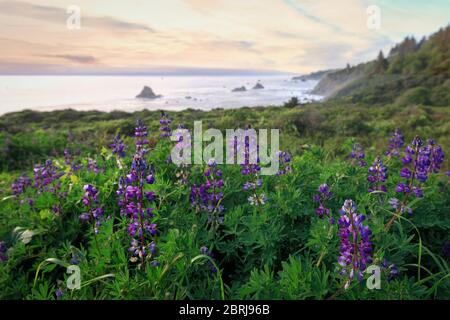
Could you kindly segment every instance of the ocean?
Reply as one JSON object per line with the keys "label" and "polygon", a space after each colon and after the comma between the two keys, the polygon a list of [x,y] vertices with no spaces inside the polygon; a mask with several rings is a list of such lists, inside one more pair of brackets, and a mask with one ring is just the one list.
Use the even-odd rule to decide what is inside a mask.
{"label": "ocean", "polygon": [[[65,109],[110,111],[117,110],[130,112],[145,109],[155,110],[159,109],[176,111],[189,108],[205,110],[210,110],[216,108],[236,108],[246,106],[258,106],[281,105],[292,97],[296,96],[303,102],[322,99],[320,96],[312,95],[308,93],[315,85],[317,81],[292,81],[290,76],[280,76],[275,76],[0,76],[0,114],[28,109],[46,111]],[[156,94],[162,94],[161,98],[152,100],[135,98],[144,86],[150,86]],[[231,92],[232,88],[244,86],[248,89],[244,92]],[[263,85],[265,89],[251,90],[257,81]]]}

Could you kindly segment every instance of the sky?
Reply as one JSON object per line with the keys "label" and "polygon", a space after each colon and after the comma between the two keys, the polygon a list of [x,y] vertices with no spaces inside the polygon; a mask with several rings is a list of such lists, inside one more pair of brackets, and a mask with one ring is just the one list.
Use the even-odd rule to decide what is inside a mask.
{"label": "sky", "polygon": [[[303,74],[319,70],[344,67],[348,62],[352,65],[374,59],[380,49],[387,53],[390,47],[410,34],[419,39],[433,33],[450,22],[450,1],[446,0],[339,0],[121,0],[42,0],[6,1],[0,0],[0,74],[189,74],[284,73]],[[67,22],[73,11],[67,11],[73,5],[80,10],[80,28],[67,28]],[[379,28],[369,28],[367,22],[376,16],[369,9],[372,5],[379,9]]]}

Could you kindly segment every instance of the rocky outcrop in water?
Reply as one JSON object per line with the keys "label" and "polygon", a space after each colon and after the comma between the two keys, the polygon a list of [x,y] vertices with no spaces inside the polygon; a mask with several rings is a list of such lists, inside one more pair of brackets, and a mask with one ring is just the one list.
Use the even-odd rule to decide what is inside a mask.
{"label": "rocky outcrop in water", "polygon": [[146,86],[144,86],[144,87],[139,95],[136,96],[136,98],[147,99],[154,99],[162,97],[162,95],[156,95],[150,87]]}
{"label": "rocky outcrop in water", "polygon": [[259,83],[256,83],[254,87],[251,89],[255,90],[260,89],[264,89],[264,87],[261,83],[257,82]]}
{"label": "rocky outcrop in water", "polygon": [[238,87],[231,90],[233,92],[242,92],[247,91],[246,87],[244,86],[240,86],[242,87]]}

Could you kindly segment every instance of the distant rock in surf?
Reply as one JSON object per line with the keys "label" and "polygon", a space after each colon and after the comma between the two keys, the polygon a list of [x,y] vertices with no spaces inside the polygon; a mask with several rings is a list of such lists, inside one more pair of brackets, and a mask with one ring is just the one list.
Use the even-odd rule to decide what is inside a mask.
{"label": "distant rock in surf", "polygon": [[254,87],[251,89],[255,90],[260,89],[264,89],[264,87],[261,83],[257,82],[259,83],[256,83]]}
{"label": "distant rock in surf", "polygon": [[139,95],[136,96],[136,98],[149,99],[154,99],[162,97],[162,95],[156,95],[150,87],[146,86],[144,86],[144,87]]}
{"label": "distant rock in surf", "polygon": [[244,86],[240,87],[239,87],[232,89],[232,92],[242,92],[247,91],[246,87]]}

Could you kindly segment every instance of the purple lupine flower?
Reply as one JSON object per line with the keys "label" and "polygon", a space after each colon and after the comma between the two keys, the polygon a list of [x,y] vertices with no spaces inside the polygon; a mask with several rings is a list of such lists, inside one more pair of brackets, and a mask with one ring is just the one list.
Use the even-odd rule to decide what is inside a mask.
{"label": "purple lupine flower", "polygon": [[392,135],[392,136],[389,141],[390,145],[389,143],[388,149],[385,153],[386,156],[391,157],[399,157],[400,153],[401,150],[404,144],[404,139],[400,129],[397,128]]}
{"label": "purple lupine flower", "polygon": [[126,154],[125,151],[125,145],[121,139],[120,136],[120,134],[117,134],[114,138],[113,143],[109,146],[112,151],[113,154],[117,155],[118,158],[124,158]]}
{"label": "purple lupine flower", "polygon": [[[259,192],[258,189],[262,188],[262,181],[259,176],[261,171],[259,155],[259,146],[254,135],[251,134],[250,125],[233,141],[233,147],[236,147],[234,152],[241,151],[242,162],[241,163],[241,174],[247,177],[248,180],[244,183],[243,188],[244,191],[250,191],[252,194],[247,199],[250,205],[257,206],[262,206],[266,204],[268,199],[264,192]],[[241,146],[237,144],[237,138],[243,140],[243,150],[238,150]],[[287,153],[282,155],[278,154],[280,158],[283,157],[290,161],[290,157]],[[252,154],[254,152],[257,154]]]}
{"label": "purple lupine flower", "polygon": [[72,162],[72,156],[69,149],[66,148],[64,151],[64,154],[65,164],[68,165]]}
{"label": "purple lupine flower", "polygon": [[368,170],[369,174],[367,179],[368,179],[370,186],[368,190],[369,192],[378,191],[387,192],[387,189],[385,184],[383,183],[386,181],[387,177],[387,168],[384,166],[380,157],[377,157],[372,165],[373,166],[370,166]]}
{"label": "purple lupine flower", "polygon": [[344,204],[340,211],[341,215],[338,221],[340,242],[340,255],[338,259],[338,263],[342,268],[339,274],[346,278],[344,289],[348,289],[355,276],[361,281],[363,280],[363,274],[368,264],[372,263],[372,245],[370,241],[371,232],[368,226],[364,226],[363,223],[365,216],[357,213],[356,204],[351,200],[345,200]]}
{"label": "purple lupine flower", "polygon": [[189,171],[185,169],[188,168],[188,164],[186,162],[184,158],[190,156],[184,154],[184,150],[190,150],[191,144],[191,136],[189,130],[182,124],[178,124],[177,129],[173,134],[175,144],[174,148],[176,156],[174,159],[170,158],[170,163],[173,163],[177,165],[177,170],[176,175],[178,179],[177,184],[187,184],[188,182]]}
{"label": "purple lupine flower", "polygon": [[88,171],[93,172],[96,174],[100,173],[101,171],[101,170],[98,166],[96,160],[89,158],[88,157],[87,169]]}
{"label": "purple lupine flower", "polygon": [[223,182],[221,170],[217,166],[216,162],[212,159],[210,159],[204,172],[205,182],[199,186],[195,185],[191,186],[190,199],[191,206],[200,212],[204,212],[208,214],[208,223],[214,228],[223,223],[224,220],[223,215],[225,209],[221,203],[223,198],[223,193],[221,190],[224,184]]}
{"label": "purple lupine flower", "polygon": [[8,260],[7,253],[7,249],[6,245],[4,241],[0,241],[0,263],[2,262],[6,262]]}
{"label": "purple lupine flower", "polygon": [[334,225],[334,220],[331,215],[331,210],[325,205],[325,201],[330,199],[332,196],[329,186],[325,183],[319,186],[317,190],[319,193],[313,196],[313,200],[319,204],[318,208],[316,208],[316,213],[318,217],[321,217],[326,216],[329,218],[329,222]]}
{"label": "purple lupine flower", "polygon": [[413,140],[411,144],[406,147],[402,161],[405,166],[400,170],[400,176],[405,179],[405,182],[399,182],[396,188],[396,192],[405,194],[409,194],[412,192],[418,199],[424,195],[420,185],[426,182],[430,173],[437,173],[440,168],[444,158],[444,155],[440,146],[436,146],[434,140],[430,139],[425,147],[420,137],[416,136]]}
{"label": "purple lupine flower", "polygon": [[352,164],[354,164],[354,161],[358,161],[357,162],[360,167],[363,167],[367,165],[366,161],[364,160],[365,158],[365,154],[364,149],[360,144],[356,143],[355,143],[352,148],[352,150],[349,156],[352,160]]}
{"label": "purple lupine flower", "polygon": [[156,253],[156,246],[154,242],[154,238],[157,233],[157,225],[152,223],[153,213],[153,208],[147,207],[145,203],[154,201],[156,197],[154,192],[145,190],[145,186],[153,184],[155,180],[153,167],[147,163],[145,156],[148,151],[145,147],[149,143],[147,139],[147,129],[142,122],[138,120],[135,132],[135,140],[136,150],[132,160],[130,171],[127,175],[119,180],[119,188],[117,192],[121,209],[121,215],[129,218],[128,233],[131,238],[131,245],[129,249],[133,256],[129,260],[136,263],[140,259],[142,266],[146,260],[152,260]]}
{"label": "purple lupine flower", "polygon": [[291,160],[291,156],[288,152],[280,151],[277,153],[279,157],[279,163],[281,167],[277,173],[278,176],[286,174],[292,172],[292,168],[290,164]]}
{"label": "purple lupine flower", "polygon": [[24,175],[20,177],[11,184],[11,187],[13,195],[17,197],[17,196],[24,193],[27,187],[31,186],[32,183],[30,178],[27,176]]}
{"label": "purple lupine flower", "polygon": [[40,192],[49,191],[55,191],[54,189],[50,190],[50,185],[64,175],[64,173],[58,173],[56,168],[53,164],[52,160],[47,160],[44,165],[39,165],[35,166],[33,171],[34,173],[34,182],[33,186]]}
{"label": "purple lupine flower", "polygon": [[76,254],[72,253],[70,261],[71,266],[72,265],[78,265],[80,262],[80,257]]}
{"label": "purple lupine flower", "polygon": [[389,262],[388,260],[384,259],[381,265],[382,269],[386,272],[387,272],[387,279],[388,281],[392,281],[394,278],[398,277],[398,273],[399,274],[397,266],[394,264]]}
{"label": "purple lupine flower", "polygon": [[83,187],[85,192],[82,198],[82,202],[83,206],[87,209],[87,212],[82,213],[80,216],[80,220],[83,222],[87,222],[89,221],[93,223],[94,234],[99,234],[99,227],[101,226],[104,214],[104,212],[102,208],[98,206],[98,193],[97,189],[93,186],[88,184]]}
{"label": "purple lupine flower", "polygon": [[[209,256],[210,258],[214,260],[214,256],[212,252],[206,246],[202,246],[200,249],[200,252],[201,254]],[[211,273],[216,273],[217,271],[216,267],[214,265],[211,261],[208,260],[208,264],[210,268]]]}
{"label": "purple lupine flower", "polygon": [[160,124],[160,136],[164,138],[169,137],[170,137],[171,133],[170,125],[172,121],[171,120],[164,111],[163,113],[162,111],[161,117],[159,122]]}
{"label": "purple lupine flower", "polygon": [[390,198],[388,201],[392,208],[402,214],[406,212],[407,212],[408,215],[412,215],[412,209],[408,206],[401,202],[400,201],[399,199],[395,198]]}
{"label": "purple lupine flower", "polygon": [[64,294],[65,293],[63,289],[59,288],[58,288],[55,293],[56,297],[58,300],[61,299]]}
{"label": "purple lupine flower", "polygon": [[430,163],[428,167],[428,172],[431,173],[438,173],[444,160],[444,154],[442,149],[441,146],[436,145],[435,141],[433,139],[429,139],[428,142],[428,146],[426,147],[428,150],[430,159],[429,160]]}
{"label": "purple lupine flower", "polygon": [[143,156],[146,152],[147,154],[147,149],[144,147],[149,144],[149,140],[147,138],[148,135],[147,128],[143,123],[141,120],[137,120],[135,130],[135,139],[136,153],[140,153]]}
{"label": "purple lupine flower", "polygon": [[[143,243],[133,238],[130,243],[130,247],[129,247],[128,251],[132,253],[133,257],[129,259],[132,262],[137,262],[139,258],[140,259],[143,260],[146,258],[151,257],[156,255],[157,251],[156,245],[153,241],[148,244]],[[156,260],[151,261],[151,265],[155,267],[159,265]]]}
{"label": "purple lupine flower", "polygon": [[56,216],[60,216],[61,214],[61,210],[60,206],[56,205],[52,206],[52,211],[55,215]]}

